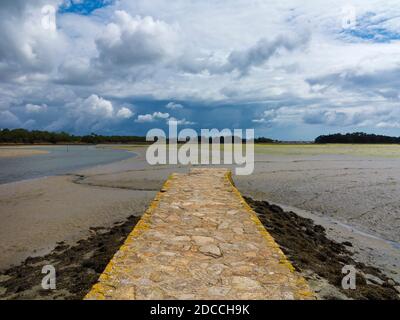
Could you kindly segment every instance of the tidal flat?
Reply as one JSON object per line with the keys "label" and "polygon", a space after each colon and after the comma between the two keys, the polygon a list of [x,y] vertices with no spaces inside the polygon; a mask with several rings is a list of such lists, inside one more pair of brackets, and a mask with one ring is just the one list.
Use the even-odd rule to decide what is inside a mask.
{"label": "tidal flat", "polygon": [[6,147],[2,146],[1,148],[0,146],[0,158],[9,158],[22,157],[26,157],[34,155],[47,154],[48,152],[49,151],[42,150],[38,150],[22,147]]}
{"label": "tidal flat", "polygon": [[[122,146],[123,150],[135,152],[130,157],[110,163],[70,170],[58,175],[0,184],[0,241],[2,253],[0,263],[0,298],[69,298],[79,296],[83,292],[76,293],[78,284],[74,283],[73,294],[66,289],[54,295],[41,295],[30,287],[12,286],[13,277],[38,280],[28,275],[20,275],[16,270],[29,270],[46,262],[49,258],[58,260],[65,268],[74,267],[76,275],[71,273],[71,279],[80,273],[97,275],[102,271],[90,266],[104,265],[105,261],[90,262],[91,256],[100,257],[104,255],[93,254],[93,244],[85,251],[85,241],[96,244],[99,250],[106,250],[108,259],[111,254],[106,241],[102,241],[102,234],[113,233],[114,226],[122,223],[128,233],[137,221],[130,216],[139,217],[143,212],[170,173],[187,171],[190,167],[181,165],[148,165],[145,158],[145,146]],[[327,237],[339,242],[350,242],[348,249],[356,260],[369,266],[378,268],[388,277],[400,282],[400,202],[400,145],[255,145],[255,170],[251,176],[233,176],[234,182],[244,196],[278,205],[285,210],[289,210],[300,216],[311,219],[325,228]],[[323,291],[324,281],[320,279],[312,285],[315,290]],[[108,145],[98,147],[107,150],[121,147]],[[58,254],[65,249],[67,257]],[[40,157],[36,155],[28,158]]]}
{"label": "tidal flat", "polygon": [[362,261],[384,269],[392,277],[400,281],[400,197],[400,145],[314,145],[256,145],[256,160],[254,173],[249,176],[236,176],[235,182],[242,193],[255,199],[269,201],[306,218],[310,218],[327,229],[327,233],[331,238],[351,241],[354,245],[352,251]]}

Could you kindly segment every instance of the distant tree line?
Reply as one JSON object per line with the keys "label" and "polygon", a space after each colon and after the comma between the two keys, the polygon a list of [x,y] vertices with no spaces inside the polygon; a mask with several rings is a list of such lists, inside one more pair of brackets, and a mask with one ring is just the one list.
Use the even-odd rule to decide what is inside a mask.
{"label": "distant tree line", "polygon": [[[31,131],[24,129],[0,129],[0,143],[21,144],[38,144],[42,143],[61,144],[69,143],[72,144],[97,144],[116,143],[114,144],[123,143],[146,143],[146,137],[142,136],[124,136],[114,135],[110,136],[98,135],[94,133],[82,136],[74,135],[64,132],[52,132],[35,130]],[[254,140],[255,143],[272,143],[276,141],[263,137],[259,137]],[[224,137],[221,137],[220,142],[224,143]],[[201,142],[201,137],[198,137],[199,142]],[[167,138],[166,143],[170,142]],[[242,142],[246,142],[244,138]]]}
{"label": "distant tree line", "polygon": [[[240,141],[241,139],[242,143],[246,143],[246,139],[245,138],[241,138],[237,136],[220,136],[222,137],[218,137],[214,138],[210,137],[208,139],[209,141],[210,143],[215,142],[219,140],[220,143],[224,143],[226,139],[227,143],[231,143],[232,141],[236,143]],[[254,138],[254,143],[273,143],[277,142],[277,141],[267,138],[264,137]],[[207,140],[207,138],[201,137],[203,136],[198,136],[198,143],[200,143],[204,140]],[[190,139],[186,139],[187,141]]]}
{"label": "distant tree line", "polygon": [[254,141],[254,143],[275,143],[278,141],[269,138],[263,137],[258,137],[260,138],[255,138]]}
{"label": "distant tree line", "polygon": [[56,132],[40,131],[36,130],[30,131],[23,129],[15,129],[11,130],[7,129],[2,129],[0,132],[0,143],[10,143],[31,144],[50,143],[54,144],[61,143],[66,143],[77,144],[81,143],[88,144],[113,143],[137,143],[146,142],[145,137],[135,136],[108,136],[98,135],[93,133],[89,135],[79,136],[74,135],[64,132]]}
{"label": "distant tree line", "polygon": [[117,135],[107,136],[99,135],[92,133],[91,135],[87,135],[80,137],[82,143],[93,144],[114,143],[118,144],[119,143],[146,143],[146,137],[142,136],[121,136]]}
{"label": "distant tree line", "polygon": [[395,144],[400,143],[400,137],[394,137],[382,135],[368,134],[361,132],[357,132],[355,133],[350,133],[344,134],[336,133],[338,134],[323,135],[319,136],[315,139],[315,143],[344,143],[365,144],[382,144],[386,143],[391,144]]}
{"label": "distant tree line", "polygon": [[[226,142],[228,143],[232,143],[232,142],[236,143],[242,141],[240,142],[245,143],[248,141],[244,138],[241,138],[237,136],[218,136],[216,137],[208,137],[209,144],[210,143],[214,143],[218,142],[222,144]],[[274,143],[278,142],[278,141],[263,137],[258,137],[260,138],[255,138],[254,141],[255,144],[260,143]],[[202,143],[202,141],[207,141],[207,137],[202,136],[198,136],[197,139],[198,143]],[[187,136],[186,141],[178,141],[178,143],[182,143],[182,144],[190,140]],[[166,142],[169,143],[169,139],[166,139]]]}

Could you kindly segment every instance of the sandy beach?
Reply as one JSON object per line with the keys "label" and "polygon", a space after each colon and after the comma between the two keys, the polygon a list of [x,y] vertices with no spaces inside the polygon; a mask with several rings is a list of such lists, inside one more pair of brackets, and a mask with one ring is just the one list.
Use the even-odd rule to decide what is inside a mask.
{"label": "sandy beach", "polygon": [[[0,298],[37,298],[54,299],[79,298],[87,290],[137,221],[134,217],[140,216],[170,173],[188,171],[188,166],[149,166],[144,157],[145,147],[131,148],[138,156],[112,163],[79,170],[70,174],[9,183],[0,185],[0,240],[2,253],[0,260]],[[400,175],[397,158],[356,157],[352,155],[276,154],[265,155],[260,151],[256,155],[256,171],[250,176],[235,176],[234,181],[242,194],[251,198],[280,204],[283,209],[292,211],[300,217],[310,218],[317,225],[323,226],[327,237],[340,243],[349,241],[352,245],[346,248],[350,256],[368,266],[377,267],[387,277],[400,283],[400,250],[398,244],[399,215],[397,198]],[[41,276],[36,268],[47,261],[60,264],[69,270],[61,281],[66,287],[56,294],[43,293],[40,289],[32,291],[28,284],[38,282]],[[321,293],[322,298],[332,296],[334,290],[327,290],[326,280],[318,278],[308,270],[303,271],[313,280],[313,289]],[[71,282],[77,275],[81,279],[71,288]],[[339,295],[335,298],[347,298]]]}

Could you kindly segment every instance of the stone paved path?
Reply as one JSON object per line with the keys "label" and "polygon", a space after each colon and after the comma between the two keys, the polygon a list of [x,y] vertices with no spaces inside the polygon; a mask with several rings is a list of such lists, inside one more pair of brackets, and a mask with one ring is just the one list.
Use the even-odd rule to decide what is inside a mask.
{"label": "stone paved path", "polygon": [[223,169],[206,169],[200,168],[191,170],[190,174],[175,174],[171,176],[126,241],[110,262],[97,283],[87,295],[85,299],[311,299],[313,295],[304,279],[297,274],[275,242],[246,203],[231,182],[229,170]]}

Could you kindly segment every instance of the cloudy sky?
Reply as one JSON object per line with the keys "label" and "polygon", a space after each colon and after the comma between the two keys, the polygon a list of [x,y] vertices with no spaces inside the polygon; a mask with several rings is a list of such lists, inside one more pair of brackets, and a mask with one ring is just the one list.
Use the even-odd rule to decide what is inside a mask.
{"label": "cloudy sky", "polygon": [[165,128],[169,120],[176,119],[182,128],[256,128],[256,135],[289,140],[312,139],[320,134],[361,131],[400,136],[400,3],[396,0],[377,1],[373,0],[347,1],[335,0],[283,1],[253,0],[176,0],[172,1],[156,0],[65,0],[0,0],[0,128],[42,129],[80,134],[94,132],[104,134],[145,134],[150,128]]}

